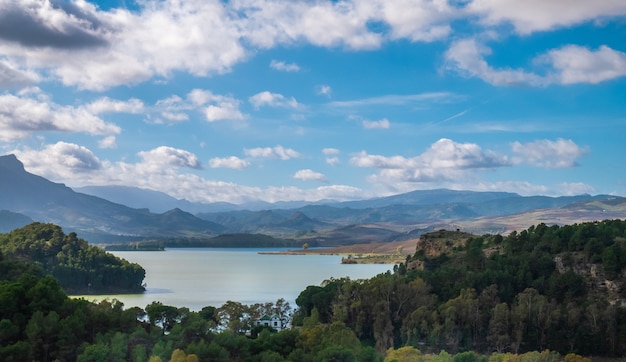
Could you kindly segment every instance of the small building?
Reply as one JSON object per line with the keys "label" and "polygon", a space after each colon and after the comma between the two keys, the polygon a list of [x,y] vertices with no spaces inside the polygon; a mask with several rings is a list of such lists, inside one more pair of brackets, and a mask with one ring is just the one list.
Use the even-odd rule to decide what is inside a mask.
{"label": "small building", "polygon": [[288,329],[287,323],[280,318],[279,316],[275,315],[270,316],[266,315],[265,315],[259,319],[255,320],[255,325],[258,326],[270,327],[276,330],[277,331],[281,331],[285,329]]}

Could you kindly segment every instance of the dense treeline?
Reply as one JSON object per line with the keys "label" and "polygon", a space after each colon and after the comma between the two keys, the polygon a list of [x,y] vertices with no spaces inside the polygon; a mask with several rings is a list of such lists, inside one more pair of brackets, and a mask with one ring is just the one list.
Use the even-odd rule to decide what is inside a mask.
{"label": "dense treeline", "polygon": [[72,232],[66,235],[59,226],[36,222],[19,229],[14,230],[7,234],[0,234],[0,250],[5,256],[13,258],[32,261],[40,264],[46,272],[55,277],[67,293],[77,294],[86,293],[116,293],[139,292],[145,291],[142,285],[145,275],[145,270],[139,265],[119,258],[97,247],[89,245],[87,241],[77,237],[76,233]]}
{"label": "dense treeline", "polygon": [[430,255],[420,249],[403,264],[396,266],[393,273],[382,274],[368,280],[337,279],[328,281],[323,286],[309,286],[296,300],[301,309],[300,316],[309,316],[315,309],[324,323],[340,321],[354,331],[359,339],[375,346],[379,353],[393,347],[417,346],[426,351],[446,350],[453,353],[472,350],[484,353],[501,352],[517,353],[550,349],[564,354],[573,352],[585,355],[626,356],[626,310],[623,306],[623,268],[626,264],[625,221],[613,220],[560,227],[541,224],[508,236],[490,235],[470,237],[465,244],[438,255]]}

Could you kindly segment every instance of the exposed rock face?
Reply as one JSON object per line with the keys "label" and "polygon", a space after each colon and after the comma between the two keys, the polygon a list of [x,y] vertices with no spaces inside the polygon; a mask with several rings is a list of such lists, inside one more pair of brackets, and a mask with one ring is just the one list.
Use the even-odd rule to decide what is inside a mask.
{"label": "exposed rock face", "polygon": [[595,263],[588,263],[583,261],[581,257],[571,253],[557,255],[553,259],[557,272],[561,274],[571,271],[584,278],[584,280],[588,281],[586,287],[592,290],[608,293],[610,302],[624,305],[625,301],[619,296],[624,280],[624,271],[613,280],[607,279],[603,269],[602,265]]}
{"label": "exposed rock face", "polygon": [[457,230],[455,231],[448,231],[443,229],[438,231],[421,235],[416,246],[416,252],[423,252],[425,256],[434,257],[441,255],[442,253],[450,251],[452,248],[465,245],[466,241],[474,235]]}
{"label": "exposed rock face", "polygon": [[425,266],[425,262],[420,260],[412,260],[407,263],[407,270],[424,270]]}

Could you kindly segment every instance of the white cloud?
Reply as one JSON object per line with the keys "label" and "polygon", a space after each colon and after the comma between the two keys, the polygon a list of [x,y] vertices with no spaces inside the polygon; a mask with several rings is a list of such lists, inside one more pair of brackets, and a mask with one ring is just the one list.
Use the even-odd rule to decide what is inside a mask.
{"label": "white cloud", "polygon": [[350,200],[374,195],[356,187],[343,185],[327,185],[310,189],[303,189],[295,187],[272,187],[264,188],[241,185],[233,183],[206,179],[191,173],[184,173],[188,169],[196,169],[200,166],[195,155],[183,150],[167,147],[159,147],[152,150],[138,153],[140,161],[136,163],[100,161],[89,149],[79,145],[61,142],[51,145],[47,145],[40,150],[12,150],[24,164],[27,170],[57,182],[62,182],[72,186],[93,185],[120,185],[147,188],[164,192],[176,197],[196,202],[217,202],[221,201],[238,203],[262,200],[268,202],[291,200],[317,201],[325,199]]}
{"label": "white cloud", "polygon": [[[248,20],[242,23],[244,36],[255,45],[268,48],[281,44],[287,44],[304,41],[317,46],[334,47],[341,46],[357,50],[378,48],[385,40],[404,38],[414,41],[431,41],[444,38],[450,33],[449,23],[459,11],[445,1],[415,0],[389,1],[379,0],[363,1],[353,0],[337,2],[318,2],[263,0],[240,0],[233,5],[236,11],[243,13]],[[382,25],[377,27],[371,24]]]}
{"label": "white cloud", "polygon": [[[184,71],[200,77],[228,71],[232,65],[244,59],[245,51],[239,41],[240,37],[236,24],[230,20],[224,5],[219,2],[182,2],[176,1],[142,2],[138,11],[134,12],[119,8],[108,11],[102,11],[87,2],[73,3],[74,8],[81,8],[73,13],[66,12],[66,7],[54,6],[48,1],[35,1],[13,2],[5,1],[3,12],[20,13],[25,20],[23,36],[16,36],[1,48],[8,56],[23,57],[34,67],[48,69],[66,85],[74,85],[84,89],[99,90],[122,84],[134,84],[155,76],[168,77],[172,71]],[[0,28],[0,36],[8,36],[9,32],[2,33]],[[13,33],[20,34],[20,30],[12,29]]]}
{"label": "white cloud", "polygon": [[467,177],[468,173],[477,170],[493,169],[511,165],[506,156],[498,155],[491,151],[484,151],[478,145],[469,143],[457,143],[448,139],[440,139],[419,156],[408,158],[401,156],[391,156],[371,155],[363,151],[351,157],[350,162],[357,167],[362,167],[379,169],[378,173],[369,177],[370,182],[389,184],[396,182],[423,183],[459,180]]}
{"label": "white cloud", "polygon": [[301,169],[303,170],[298,170],[293,176],[293,178],[298,179],[304,181],[310,181],[327,182],[327,179],[325,175],[321,173],[313,171],[314,170],[308,169]]}
{"label": "white cloud", "polygon": [[491,49],[481,44],[476,39],[462,39],[454,42],[445,54],[446,67],[468,77],[477,77],[488,83],[495,85],[514,85],[527,84],[537,86],[545,85],[547,83],[545,79],[535,74],[527,72],[521,69],[494,69],[484,59],[485,56],[491,54]]}
{"label": "white cloud", "polygon": [[549,51],[545,56],[539,58],[548,62],[555,70],[555,81],[561,84],[588,83],[594,84],[620,77],[626,76],[626,53],[614,50],[606,46],[600,46],[596,52],[587,48],[574,45],[567,46]]}
{"label": "white cloud", "polygon": [[579,146],[571,140],[557,139],[556,141],[544,140],[540,140],[528,143],[515,142],[511,144],[512,151],[519,156],[513,158],[513,162],[518,163],[527,163],[534,166],[546,168],[564,168],[577,166],[577,159],[588,153],[587,149]]}
{"label": "white cloud", "polygon": [[45,99],[45,95],[34,94],[40,98],[43,96],[43,100],[26,97],[20,97],[9,94],[0,95],[0,140],[6,141],[25,138],[36,132],[53,131],[73,133],[87,133],[93,135],[112,135],[120,133],[121,129],[116,125],[106,122],[84,107],[61,106]]}
{"label": "white cloud", "polygon": [[250,157],[259,158],[277,158],[283,160],[287,160],[300,157],[300,154],[296,151],[292,149],[283,147],[278,145],[274,147],[256,148],[248,149],[244,149],[244,153]]}
{"label": "white cloud", "polygon": [[222,168],[239,169],[243,169],[249,166],[249,163],[245,160],[239,158],[235,156],[231,156],[224,158],[213,158],[209,160],[209,164],[211,168]]}
{"label": "white cloud", "polygon": [[385,118],[377,121],[372,121],[364,120],[363,119],[362,124],[365,129],[386,129],[390,128],[390,123],[388,119]]}
{"label": "white cloud", "polygon": [[524,35],[539,31],[545,31],[562,27],[566,27],[600,18],[617,17],[626,15],[626,3],[621,0],[606,0],[598,1],[576,0],[561,1],[527,0],[523,1],[513,0],[473,0],[466,6],[469,12],[480,15],[484,24],[491,25],[497,25],[503,23],[511,23],[517,32]]}
{"label": "white cloud", "polygon": [[140,164],[141,167],[153,172],[157,170],[164,169],[172,167],[177,168],[182,168],[201,169],[202,167],[196,155],[188,151],[166,146],[161,146],[149,151],[142,151],[137,154],[143,160]]}
{"label": "white cloud", "polygon": [[108,136],[102,139],[103,140],[98,141],[98,146],[101,148],[116,148],[116,137],[114,136]]}
{"label": "white cloud", "polygon": [[572,196],[586,194],[591,194],[595,193],[595,189],[591,186],[581,182],[573,182],[569,183],[563,183],[559,184],[554,194],[557,195]]}
{"label": "white cloud", "polygon": [[382,35],[370,32],[367,27],[369,22],[375,17],[374,10],[362,2],[356,3],[350,1],[334,3],[330,2],[317,2],[266,0],[241,0],[232,4],[235,11],[242,13],[247,21],[240,21],[242,32],[246,39],[256,46],[266,48],[270,48],[280,44],[289,44],[303,41],[318,46],[332,47],[341,46],[354,49],[370,49],[379,47],[383,39]]}
{"label": "white cloud", "polygon": [[[24,59],[31,69],[27,71],[11,68],[5,84],[30,82],[39,80],[32,70],[42,71],[58,78],[63,84],[91,90],[104,90],[114,86],[136,84],[155,77],[166,80],[175,72],[186,72],[196,76],[208,76],[229,71],[236,64],[245,60],[250,52],[245,48],[270,48],[283,44],[305,43],[325,47],[342,47],[358,50],[379,48],[385,41],[405,38],[414,41],[431,41],[445,38],[450,32],[449,22],[454,19],[459,11],[445,2],[437,0],[365,1],[318,2],[266,0],[242,0],[230,2],[212,1],[141,1],[133,12],[120,7],[105,11],[85,1],[78,1],[55,7],[50,0],[27,0],[18,2],[2,0],[3,11],[0,15],[0,39],[4,40],[0,52],[9,61]],[[274,65],[279,70],[295,71],[298,64],[276,61]]]}
{"label": "white cloud", "polygon": [[317,93],[318,95],[322,95],[330,97],[331,93],[332,95],[332,90],[331,86],[327,85],[321,85],[317,87]]}
{"label": "white cloud", "polygon": [[107,113],[111,112],[120,113],[126,113],[137,114],[143,112],[144,108],[144,104],[141,100],[134,98],[124,101],[114,100],[107,97],[103,97],[87,105],[86,108],[90,111],[95,114]]}
{"label": "white cloud", "polygon": [[327,156],[325,160],[326,163],[333,166],[339,165],[341,163],[340,159],[335,155],[337,155],[341,152],[338,149],[334,148],[324,148],[322,151],[323,154]]}
{"label": "white cloud", "polygon": [[0,59],[0,88],[19,88],[28,86],[37,83],[41,78],[33,71],[21,69],[14,63],[4,59]]}
{"label": "white cloud", "polygon": [[27,149],[14,151],[19,160],[28,166],[29,171],[44,177],[54,179],[70,180],[74,177],[81,178],[80,174],[88,173],[99,170],[105,166],[92,151],[82,146],[76,144],[63,142],[47,145],[40,150],[35,150]]}
{"label": "white cloud", "polygon": [[464,188],[476,191],[494,191],[513,192],[525,196],[534,196],[538,195],[553,196],[572,196],[584,194],[593,194],[595,191],[593,187],[584,183],[577,182],[571,183],[561,183],[553,185],[540,185],[531,183],[527,181],[502,181],[504,182],[487,183],[481,182],[471,185],[470,188]]}
{"label": "white cloud", "polygon": [[425,93],[405,95],[387,95],[376,97],[355,100],[343,101],[334,101],[329,103],[330,106],[337,107],[357,107],[377,105],[398,106],[402,106],[407,104],[425,102],[452,102],[459,98],[459,96],[448,92],[432,92],[430,93]]}
{"label": "white cloud", "polygon": [[186,121],[189,119],[189,115],[185,113],[178,113],[172,112],[164,111],[160,113],[162,117],[171,122],[179,122]]}
{"label": "white cloud", "polygon": [[336,166],[340,164],[341,162],[342,161],[338,158],[340,157],[332,156],[334,157],[327,157],[325,160],[326,163],[332,166]]}
{"label": "white cloud", "polygon": [[297,63],[287,63],[283,61],[272,60],[270,63],[270,68],[281,71],[290,72],[297,72],[301,69],[300,68]]}
{"label": "white cloud", "polygon": [[383,1],[377,2],[377,7],[381,15],[381,20],[385,21],[390,27],[390,35],[392,39],[398,39],[405,38],[414,41],[424,41],[428,42],[446,38],[451,32],[449,21],[457,16],[457,9],[450,6],[447,1],[411,0],[398,0],[396,1]]}
{"label": "white cloud", "polygon": [[596,83],[620,77],[626,76],[626,53],[614,50],[606,46],[601,46],[595,51],[575,45],[568,45],[557,49],[553,49],[533,59],[532,63],[536,65],[547,65],[548,69],[544,75],[520,69],[496,69],[490,66],[484,58],[491,53],[491,49],[480,43],[475,39],[470,38],[457,41],[452,44],[445,55],[447,69],[455,71],[467,77],[477,77],[490,84],[499,86],[516,85],[545,86],[552,84]]}
{"label": "white cloud", "polygon": [[249,102],[257,109],[263,106],[267,106],[289,108],[297,109],[302,106],[292,97],[288,98],[280,94],[272,93],[268,91],[264,91],[254,95],[249,98]]}
{"label": "white cloud", "polygon": [[212,122],[224,120],[236,121],[245,119],[246,117],[239,109],[240,101],[230,96],[215,94],[208,90],[194,89],[187,94],[185,100],[178,95],[174,95],[156,102],[156,109],[160,112],[160,116],[170,121],[178,122],[188,120],[190,116],[185,112],[194,111],[200,111],[208,122]]}

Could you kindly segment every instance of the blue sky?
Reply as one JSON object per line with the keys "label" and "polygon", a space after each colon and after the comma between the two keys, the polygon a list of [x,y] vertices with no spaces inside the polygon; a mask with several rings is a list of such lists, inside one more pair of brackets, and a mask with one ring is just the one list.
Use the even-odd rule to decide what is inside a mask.
{"label": "blue sky", "polygon": [[420,189],[446,188],[463,190],[516,192],[523,195],[572,195],[585,193],[626,195],[626,168],[621,165],[626,146],[626,3],[621,0],[469,0],[465,1],[419,0],[285,1],[267,0],[205,1],[177,0],[54,0],[0,0],[0,154],[16,154],[27,170],[68,186],[127,185],[166,192],[175,197],[200,202],[228,201],[347,200],[388,195]]}

